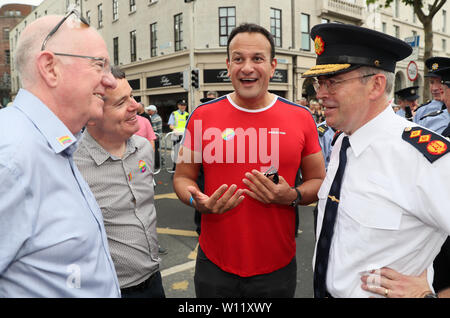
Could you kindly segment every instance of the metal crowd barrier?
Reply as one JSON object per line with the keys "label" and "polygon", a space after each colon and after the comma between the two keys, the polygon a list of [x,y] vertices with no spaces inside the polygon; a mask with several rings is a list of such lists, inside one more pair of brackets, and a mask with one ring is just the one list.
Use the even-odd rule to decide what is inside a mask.
{"label": "metal crowd barrier", "polygon": [[[153,173],[154,175],[158,174],[161,170],[161,169],[163,162],[161,154],[161,144],[162,138],[161,134],[155,132],[157,139],[155,142],[155,154],[154,167],[156,164],[156,157],[158,156],[159,161],[159,165],[158,169],[155,169]],[[157,141],[159,142],[156,142]]]}
{"label": "metal crowd barrier", "polygon": [[174,173],[173,169],[173,162],[175,162],[177,158],[178,151],[181,144],[177,143],[174,148],[172,137],[175,133],[171,132],[164,134],[155,133],[155,134],[159,141],[158,146],[155,141],[155,165],[156,163],[156,155],[159,159],[159,168],[154,170],[153,174],[156,175],[160,173],[162,169],[166,169],[166,171],[170,173]]}

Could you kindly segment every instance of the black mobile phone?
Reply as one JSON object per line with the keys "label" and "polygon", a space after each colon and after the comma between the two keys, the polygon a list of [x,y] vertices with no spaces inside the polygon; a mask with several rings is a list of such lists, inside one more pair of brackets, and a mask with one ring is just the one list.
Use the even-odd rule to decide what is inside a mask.
{"label": "black mobile phone", "polygon": [[278,172],[275,168],[271,166],[264,174],[264,175],[270,179],[276,184],[280,183],[279,182],[279,177]]}

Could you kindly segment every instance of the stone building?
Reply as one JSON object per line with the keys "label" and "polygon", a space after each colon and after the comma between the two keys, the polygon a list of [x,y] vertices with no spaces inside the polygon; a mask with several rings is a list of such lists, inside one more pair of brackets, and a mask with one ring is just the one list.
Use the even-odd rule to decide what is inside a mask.
{"label": "stone building", "polygon": [[[424,40],[422,26],[413,13],[412,7],[407,7],[399,0],[394,0],[390,8],[384,8],[374,5],[367,6],[365,0],[166,0],[85,0],[69,1],[45,0],[27,19],[32,20],[36,17],[49,12],[49,8],[57,8],[61,15],[70,3],[76,2],[82,13],[102,35],[107,43],[112,64],[120,65],[125,71],[133,89],[133,95],[146,105],[155,103],[165,123],[179,98],[187,100],[190,110],[200,103],[200,99],[205,96],[207,91],[214,90],[223,95],[233,91],[226,69],[226,39],[233,28],[244,22],[252,22],[262,25],[274,34],[276,43],[276,56],[278,63],[275,75],[270,84],[269,90],[294,102],[303,96],[315,97],[308,80],[301,79],[301,74],[314,64],[316,57],[309,30],[316,24],[329,22],[348,23],[375,29],[408,41],[417,35],[420,39],[416,55],[397,64],[395,89],[416,85],[423,86],[424,74],[423,52]],[[450,57],[447,46],[450,38],[447,22],[450,4],[446,3],[434,20],[434,55]],[[409,80],[406,71],[408,65],[413,58],[420,73],[414,82]],[[198,88],[191,87],[191,70],[198,70]],[[15,37],[25,26],[22,21],[9,36]],[[13,95],[19,86],[13,85]],[[51,6],[56,1],[60,6]]]}

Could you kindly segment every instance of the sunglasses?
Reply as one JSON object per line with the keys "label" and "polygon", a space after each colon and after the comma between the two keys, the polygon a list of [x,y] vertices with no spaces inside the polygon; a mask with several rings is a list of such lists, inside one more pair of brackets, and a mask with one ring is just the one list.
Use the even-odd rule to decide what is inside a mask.
{"label": "sunglasses", "polygon": [[[83,24],[89,27],[88,21],[81,15],[77,9],[73,9],[67,13],[64,17],[49,33],[44,40],[41,47],[41,51],[44,51],[47,43],[49,40],[57,31],[61,26],[72,14],[76,16]],[[106,58],[89,56],[64,53],[53,52],[54,55],[81,58],[89,59],[98,62],[103,71],[109,71],[109,64]]]}

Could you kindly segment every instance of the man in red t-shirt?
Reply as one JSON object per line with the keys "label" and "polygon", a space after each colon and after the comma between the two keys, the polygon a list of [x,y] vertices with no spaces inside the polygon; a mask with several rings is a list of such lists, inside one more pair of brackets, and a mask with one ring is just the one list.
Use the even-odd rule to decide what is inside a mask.
{"label": "man in red t-shirt", "polygon": [[[200,243],[194,279],[197,297],[294,297],[296,284],[295,205],[300,204],[306,205],[317,200],[317,193],[325,174],[324,162],[319,143],[316,126],[309,110],[268,92],[269,79],[273,76],[276,66],[272,35],[265,29],[255,24],[243,24],[231,32],[228,42],[227,67],[235,92],[197,107],[190,116],[186,128],[173,181],[175,190],[181,201],[194,207],[202,213]],[[204,192],[199,191],[196,181],[201,165],[204,170]],[[296,176],[301,169],[303,184],[294,188]],[[269,170],[278,172],[277,176],[268,177],[263,173]]]}

